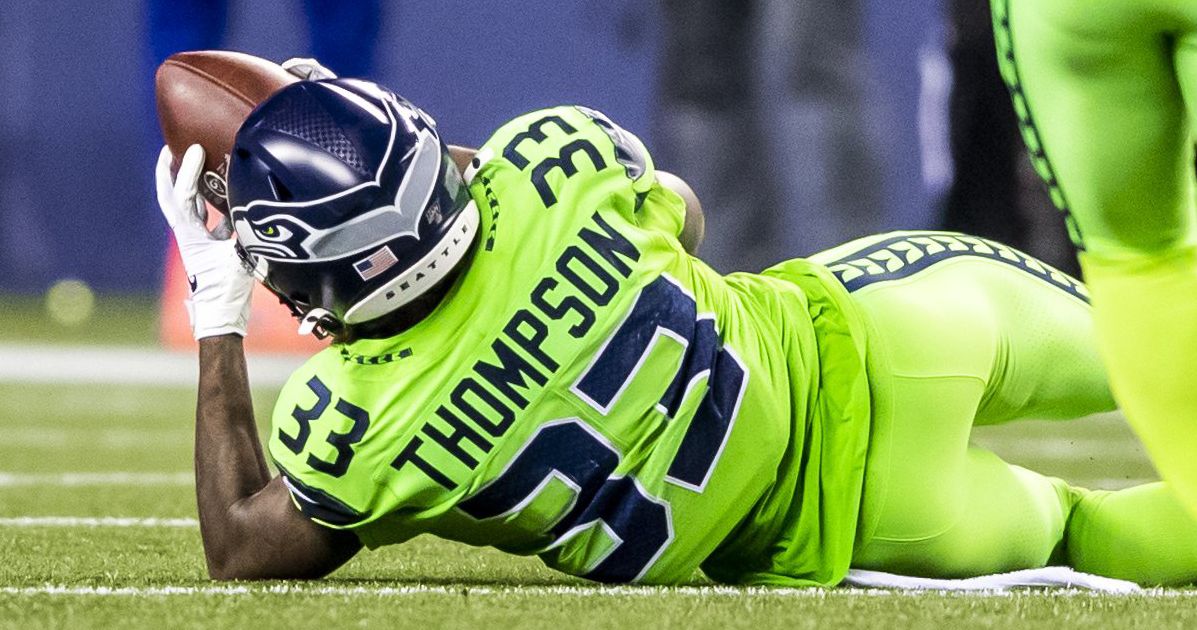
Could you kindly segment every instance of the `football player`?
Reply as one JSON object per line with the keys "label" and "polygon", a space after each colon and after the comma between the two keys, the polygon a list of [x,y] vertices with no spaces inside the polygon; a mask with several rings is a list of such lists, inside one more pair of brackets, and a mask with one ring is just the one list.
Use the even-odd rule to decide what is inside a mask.
{"label": "football player", "polygon": [[1190,369],[1197,350],[1197,213],[1194,197],[1194,156],[1191,126],[1197,111],[1197,3],[1156,0],[1082,2],[1075,0],[992,0],[999,61],[1038,172],[1049,184],[1054,202],[1064,213],[1088,284],[1092,288],[1099,345],[1121,406],[1164,478],[1170,482],[1191,511],[1197,516],[1197,381]]}
{"label": "football player", "polygon": [[[1197,527],[1161,483],[1116,492],[1088,491],[1007,463],[968,442],[972,426],[1028,418],[1075,418],[1115,408],[1093,343],[1085,287],[1034,259],[994,242],[953,233],[907,232],[872,237],[756,274],[718,275],[693,255],[703,231],[699,202],[681,179],[657,170],[640,140],[597,111],[575,105],[535,111],[504,124],[476,151],[448,148],[430,116],[380,85],[358,80],[329,79],[292,84],[256,108],[237,135],[229,171],[232,240],[209,234],[195,187],[204,151],[190,147],[173,181],[167,149],[158,164],[158,195],[194,285],[189,305],[200,354],[195,467],[201,530],[209,571],[214,578],[321,577],[361,549],[400,543],[424,533],[541,558],[550,567],[595,581],[669,584],[689,580],[698,568],[717,581],[739,584],[835,585],[851,566],[933,577],[970,576],[1056,563],[1146,583],[1185,583],[1197,577]],[[279,394],[266,455],[256,437],[242,344],[254,275],[296,313],[303,331],[332,336],[333,343],[297,371]]]}

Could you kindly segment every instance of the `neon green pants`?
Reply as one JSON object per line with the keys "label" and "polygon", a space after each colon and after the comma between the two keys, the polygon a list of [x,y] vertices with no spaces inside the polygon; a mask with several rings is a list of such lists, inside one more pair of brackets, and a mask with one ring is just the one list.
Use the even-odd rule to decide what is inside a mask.
{"label": "neon green pants", "polygon": [[1164,485],[1158,483],[1115,492],[1088,491],[1005,462],[991,452],[969,444],[972,427],[1029,418],[1067,420],[1114,409],[1114,403],[1094,341],[1093,323],[1084,285],[1022,253],[982,239],[947,233],[902,232],[867,237],[812,257],[831,268],[850,291],[870,322],[869,368],[875,408],[859,530],[852,566],[928,577],[960,577],[1065,563],[1082,571],[1154,584],[1188,583],[1197,578],[1197,524]]}
{"label": "neon green pants", "polygon": [[1186,0],[992,0],[998,59],[1037,170],[1051,188],[1053,200],[1065,213],[1074,240],[1082,250],[1081,264],[1093,295],[1098,346],[1106,360],[1113,389],[1126,416],[1143,441],[1158,469],[1197,516],[1197,379],[1191,367],[1197,352],[1197,211],[1192,130],[1197,113],[1197,2]]}

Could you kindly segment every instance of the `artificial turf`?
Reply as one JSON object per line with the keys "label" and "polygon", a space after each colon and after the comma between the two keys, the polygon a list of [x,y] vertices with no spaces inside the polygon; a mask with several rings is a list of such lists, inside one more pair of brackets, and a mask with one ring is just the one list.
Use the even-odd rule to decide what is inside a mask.
{"label": "artificial turf", "polygon": [[[436,628],[618,628],[1043,627],[1197,627],[1197,591],[1153,591],[1144,595],[1120,596],[1058,591],[1026,591],[999,595],[877,592],[841,589],[799,591],[713,587],[697,574],[692,585],[676,588],[602,587],[552,572],[535,560],[422,537],[401,546],[363,553],[324,581],[229,584],[206,579],[190,478],[194,390],[166,387],[0,383],[0,627],[334,628],[364,626]],[[1113,415],[1073,422],[1034,422],[979,428],[975,439],[1015,462],[1089,486],[1119,487],[1152,478],[1152,469],[1120,417]],[[151,303],[129,306],[128,324],[100,323],[77,343],[134,343],[153,354]],[[0,343],[72,342],[31,322],[9,326]],[[33,301],[0,314],[0,322],[37,317]],[[256,391],[258,418],[267,418],[275,391]],[[147,521],[94,521],[113,517],[155,519]]]}

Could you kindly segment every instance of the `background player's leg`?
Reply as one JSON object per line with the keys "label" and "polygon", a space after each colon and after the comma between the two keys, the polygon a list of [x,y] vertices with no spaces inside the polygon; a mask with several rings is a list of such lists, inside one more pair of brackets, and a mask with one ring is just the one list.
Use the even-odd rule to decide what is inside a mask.
{"label": "background player's leg", "polygon": [[1156,0],[995,0],[994,13],[999,59],[1038,169],[1051,187],[1055,202],[1066,212],[1082,254],[1082,264],[1094,298],[1099,343],[1121,406],[1165,478],[1173,482],[1191,509],[1197,509],[1197,380],[1188,368],[1197,352],[1197,248],[1194,244],[1193,153],[1185,105],[1196,97],[1192,39],[1197,30],[1197,3]]}
{"label": "background player's leg", "polygon": [[[1057,554],[1051,561],[1070,565],[1083,571],[1150,584],[1188,584],[1197,578],[1197,523],[1183,508],[1177,497],[1163,484],[1150,484],[1114,492],[1082,490],[1005,463],[978,448],[970,448],[967,472],[970,496],[970,519],[974,522],[1001,522],[1001,514],[994,514],[1024,496],[1039,501],[1037,512],[1051,518],[1056,515],[1042,489],[1044,481],[1054,487],[1064,505],[1074,504],[1064,529],[1066,555]],[[977,414],[977,425],[1020,418],[1067,419],[1113,408],[1113,401],[1105,381],[1105,371],[1095,351],[1093,321],[1087,304],[1023,273],[990,274],[982,283],[996,322],[998,346],[992,375]],[[970,553],[970,537],[955,542],[949,551],[956,558]],[[1021,539],[1029,534],[1015,529],[1007,535]],[[981,528],[982,535],[993,535],[993,529]]]}

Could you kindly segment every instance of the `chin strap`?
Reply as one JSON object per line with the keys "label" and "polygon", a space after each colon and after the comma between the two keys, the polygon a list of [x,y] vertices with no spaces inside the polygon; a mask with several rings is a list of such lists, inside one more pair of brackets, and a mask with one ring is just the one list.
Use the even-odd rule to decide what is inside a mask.
{"label": "chin strap", "polygon": [[332,313],[322,308],[316,308],[312,309],[300,317],[300,324],[297,332],[302,337],[312,333],[317,339],[322,339],[326,338],[331,334],[330,329],[338,327],[338,323]]}

